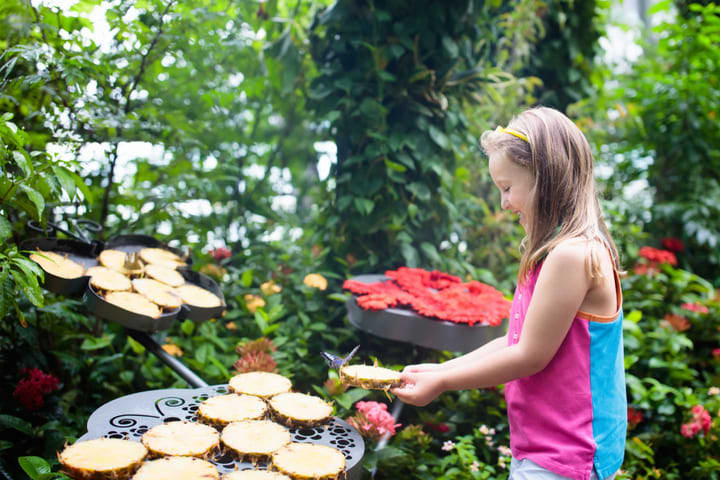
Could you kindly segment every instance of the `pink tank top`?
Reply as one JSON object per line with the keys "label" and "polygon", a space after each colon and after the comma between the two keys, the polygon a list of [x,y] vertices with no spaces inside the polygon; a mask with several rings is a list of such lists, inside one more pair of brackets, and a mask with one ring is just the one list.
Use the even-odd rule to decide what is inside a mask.
{"label": "pink tank top", "polygon": [[[615,271],[618,313],[607,317],[578,312],[564,340],[550,363],[541,372],[506,383],[505,389],[513,457],[519,460],[526,458],[555,473],[577,480],[588,480],[594,467],[600,480],[608,477],[619,469],[623,460],[627,422],[627,412],[622,341],[622,298],[619,277]],[[508,340],[510,346],[519,342],[525,317],[542,265],[541,263],[526,280],[517,287],[511,307]]]}

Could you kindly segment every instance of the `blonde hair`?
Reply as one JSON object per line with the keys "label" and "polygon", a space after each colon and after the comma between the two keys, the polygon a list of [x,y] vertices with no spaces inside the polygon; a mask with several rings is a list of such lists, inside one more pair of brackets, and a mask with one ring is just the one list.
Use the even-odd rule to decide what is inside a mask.
{"label": "blonde hair", "polygon": [[484,132],[481,137],[481,145],[487,155],[502,154],[508,159],[531,172],[535,181],[531,194],[532,222],[521,244],[522,255],[518,276],[519,281],[525,279],[551,250],[563,241],[574,238],[586,238],[590,248],[586,266],[594,283],[601,279],[601,255],[606,247],[610,252],[616,269],[620,270],[618,251],[603,219],[596,191],[593,170],[593,156],[588,142],[577,126],[561,112],[548,107],[536,107],[523,112],[512,119],[507,128],[525,136],[527,140],[499,129]]}

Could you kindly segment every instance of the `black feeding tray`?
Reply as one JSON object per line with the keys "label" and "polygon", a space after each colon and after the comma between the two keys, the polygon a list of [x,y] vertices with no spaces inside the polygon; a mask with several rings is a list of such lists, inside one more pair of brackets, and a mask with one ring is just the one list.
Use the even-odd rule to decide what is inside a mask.
{"label": "black feeding tray", "polygon": [[207,276],[189,269],[193,259],[179,249],[171,247],[151,236],[136,234],[114,236],[105,243],[87,240],[85,236],[76,239],[36,238],[23,241],[20,249],[30,251],[43,250],[66,254],[68,258],[88,268],[99,264],[97,258],[101,251],[111,249],[123,251],[128,253],[137,252],[144,248],[159,248],[171,251],[183,259],[188,266],[177,269],[187,283],[194,284],[211,292],[220,298],[222,304],[218,307],[206,308],[184,304],[179,308],[162,313],[157,319],[126,310],[106,301],[89,283],[89,275],[70,279],[58,277],[46,271],[43,287],[52,292],[66,295],[83,294],[83,301],[91,312],[101,318],[119,323],[125,327],[144,332],[154,332],[170,328],[175,320],[189,319],[198,322],[221,316],[227,307],[222,291],[215,281]]}
{"label": "black feeding tray", "polygon": [[[71,260],[84,266],[86,269],[98,265],[97,256],[102,249],[101,244],[95,243],[86,243],[79,240],[51,238],[33,238],[22,242],[20,246],[21,250],[26,250],[32,252],[39,250],[56,252],[64,254]],[[48,290],[55,293],[66,295],[78,294],[84,291],[88,285],[89,277],[85,276],[70,279],[59,277],[44,270],[44,280],[42,286]]]}
{"label": "black feeding tray", "polygon": [[[423,316],[409,309],[399,308],[390,308],[378,311],[364,310],[358,305],[354,294],[346,302],[349,321],[357,328],[382,338],[406,342],[425,347],[440,350],[446,350],[465,353],[471,351],[496,338],[505,335],[507,328],[507,320],[498,326],[460,324]],[[379,274],[359,275],[351,279],[364,283],[374,283],[389,280],[386,276]]]}

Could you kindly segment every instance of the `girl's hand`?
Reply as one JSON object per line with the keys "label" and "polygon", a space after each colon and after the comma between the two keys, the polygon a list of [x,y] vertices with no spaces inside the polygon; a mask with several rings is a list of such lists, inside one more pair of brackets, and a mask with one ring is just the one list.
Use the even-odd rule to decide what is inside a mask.
{"label": "girl's hand", "polygon": [[403,369],[403,373],[416,373],[436,371],[442,369],[442,365],[437,363],[424,363],[422,364],[408,365]]}
{"label": "girl's hand", "polygon": [[389,390],[402,401],[409,404],[417,406],[425,406],[440,395],[444,390],[442,386],[442,373],[434,371],[426,371],[417,373],[404,371],[402,374],[403,385]]}

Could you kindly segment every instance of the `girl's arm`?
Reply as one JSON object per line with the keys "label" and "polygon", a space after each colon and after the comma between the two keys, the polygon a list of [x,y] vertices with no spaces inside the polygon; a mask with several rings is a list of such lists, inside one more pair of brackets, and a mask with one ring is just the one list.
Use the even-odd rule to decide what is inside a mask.
{"label": "girl's arm", "polygon": [[430,371],[434,371],[447,370],[451,368],[483,357],[500,349],[507,347],[507,335],[497,338],[466,354],[452,359],[442,363],[428,363],[406,366],[403,372],[416,373]]}
{"label": "girl's arm", "polygon": [[449,368],[418,373],[408,372],[403,374],[404,386],[391,390],[401,401],[420,406],[426,405],[444,391],[489,387],[534,374],[545,368],[557,351],[565,337],[591,285],[590,279],[585,266],[586,244],[569,241],[559,245],[547,256],[538,279],[525,319],[519,343],[508,347],[490,351],[485,355],[475,355],[476,351],[452,362]]}

